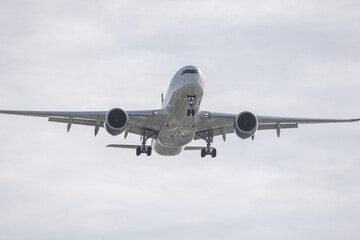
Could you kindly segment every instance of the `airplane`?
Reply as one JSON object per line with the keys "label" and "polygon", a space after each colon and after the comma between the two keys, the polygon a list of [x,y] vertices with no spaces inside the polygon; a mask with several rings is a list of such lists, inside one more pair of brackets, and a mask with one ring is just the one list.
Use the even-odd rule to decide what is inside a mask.
{"label": "airplane", "polygon": [[[184,150],[199,150],[202,158],[209,155],[215,158],[218,151],[211,145],[215,136],[221,136],[225,142],[227,134],[234,133],[242,139],[254,139],[255,133],[260,130],[275,129],[279,138],[281,129],[298,128],[299,124],[354,122],[359,121],[360,119],[322,119],[278,117],[256,115],[249,111],[244,111],[237,114],[222,113],[206,111],[200,111],[200,107],[205,91],[205,77],[199,68],[191,65],[182,68],[175,74],[171,81],[165,97],[161,94],[162,109],[138,111],[126,111],[120,108],[114,108],[108,111],[81,111],[77,112],[47,111],[30,111],[0,110],[2,114],[22,115],[26,116],[47,117],[50,122],[66,123],[68,132],[73,124],[90,126],[94,127],[94,134],[97,135],[101,126],[111,135],[116,136],[124,133],[125,139],[129,133],[141,136],[141,145],[110,144],[107,147],[136,149],[136,156],[143,154],[151,156],[153,148],[159,155],[171,156],[180,154]],[[201,139],[206,142],[206,146],[187,146],[191,141]],[[151,145],[146,144],[151,138]]]}

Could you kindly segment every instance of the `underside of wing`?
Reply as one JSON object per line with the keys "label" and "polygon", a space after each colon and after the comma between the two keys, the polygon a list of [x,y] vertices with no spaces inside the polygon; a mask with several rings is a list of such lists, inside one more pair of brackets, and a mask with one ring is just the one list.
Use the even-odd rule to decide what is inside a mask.
{"label": "underside of wing", "polygon": [[225,141],[226,135],[227,134],[234,133],[234,124],[236,116],[235,114],[215,113],[214,112],[202,111],[203,112],[199,112],[199,119],[198,128],[194,138],[195,140],[202,139],[206,139],[209,134],[212,136],[217,136],[222,135]]}
{"label": "underside of wing", "polygon": [[16,115],[25,116],[40,117],[44,117],[48,118],[48,121],[52,122],[67,123],[67,130],[68,132],[73,124],[79,125],[94,126],[95,128],[95,135],[97,135],[99,128],[104,126],[105,116],[107,112],[105,111],[47,111],[28,111],[6,110],[1,110],[0,113],[3,114]]}
{"label": "underside of wing", "polygon": [[160,131],[161,125],[162,120],[164,116],[163,110],[152,110],[148,111],[128,111],[129,119],[129,125],[127,131],[130,133],[142,136],[144,136],[147,138],[156,138],[159,131]]}
{"label": "underside of wing", "polygon": [[[200,118],[198,130],[195,136],[195,139],[205,139],[208,135],[215,136],[222,135],[224,140],[225,140],[227,134],[236,132],[243,124],[246,127],[251,124],[251,116],[253,117],[256,123],[257,127],[254,125],[254,132],[257,130],[265,130],[276,129],[279,137],[280,133],[280,129],[297,128],[299,124],[308,124],[331,123],[342,123],[359,121],[360,119],[330,119],[308,118],[302,118],[280,117],[268,116],[254,115],[249,112],[243,112],[237,115],[233,114],[219,113],[208,112],[204,111],[199,113]],[[250,115],[250,118],[247,119],[240,116]],[[248,137],[252,136],[252,134],[249,134]],[[241,123],[239,119],[243,121]]]}
{"label": "underside of wing", "polygon": [[[0,110],[0,114],[18,115],[23,116],[44,117],[48,118],[48,121],[54,122],[63,123],[67,124],[67,130],[68,132],[73,124],[78,125],[83,125],[96,127],[95,128],[94,132],[96,136],[100,128],[105,126],[106,117],[108,113],[113,110],[107,111],[27,111],[5,110]],[[126,111],[126,121],[127,125],[123,128],[127,135],[129,133],[140,135],[146,134],[146,136],[155,137],[160,128],[160,122],[159,120],[162,116],[162,110],[147,110],[143,111]]]}
{"label": "underside of wing", "polygon": [[359,121],[360,119],[332,119],[310,118],[299,118],[285,117],[263,116],[257,116],[258,122],[258,130],[263,130],[276,129],[277,136],[280,137],[280,129],[293,128],[298,128],[299,123],[300,124],[310,124],[331,123],[342,123]]}
{"label": "underside of wing", "polygon": [[307,124],[326,123],[333,123],[352,122],[359,121],[360,119],[332,119],[312,118],[298,118],[284,117],[264,116],[259,116],[258,114],[257,118],[259,122],[259,124],[284,123],[290,123]]}
{"label": "underside of wing", "polygon": [[54,111],[27,111],[7,110],[0,110],[1,115],[2,114],[19,115],[25,116],[44,117],[58,117],[71,118],[69,117],[78,118],[93,119],[104,118],[106,113],[108,112],[104,111]]}

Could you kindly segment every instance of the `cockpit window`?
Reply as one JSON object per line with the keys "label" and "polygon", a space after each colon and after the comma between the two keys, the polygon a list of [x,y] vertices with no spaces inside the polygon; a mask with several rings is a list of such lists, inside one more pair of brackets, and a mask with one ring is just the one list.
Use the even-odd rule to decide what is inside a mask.
{"label": "cockpit window", "polygon": [[199,74],[199,71],[196,69],[188,69],[184,70],[181,74],[182,77],[184,74]]}

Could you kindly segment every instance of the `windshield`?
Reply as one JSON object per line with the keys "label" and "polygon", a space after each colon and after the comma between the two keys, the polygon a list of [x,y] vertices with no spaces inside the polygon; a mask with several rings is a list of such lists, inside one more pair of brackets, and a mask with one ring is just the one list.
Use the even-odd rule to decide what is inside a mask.
{"label": "windshield", "polygon": [[187,69],[183,71],[182,70],[181,76],[183,76],[185,74],[199,74],[199,71],[196,69]]}

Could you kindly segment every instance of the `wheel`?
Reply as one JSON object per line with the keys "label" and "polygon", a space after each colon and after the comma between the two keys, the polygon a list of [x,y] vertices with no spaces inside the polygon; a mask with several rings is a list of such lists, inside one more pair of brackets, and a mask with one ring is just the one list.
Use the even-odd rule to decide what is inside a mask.
{"label": "wheel", "polygon": [[152,147],[148,147],[146,151],[148,157],[149,156],[152,154]]}
{"label": "wheel", "polygon": [[136,149],[136,154],[138,157],[141,153],[141,148],[139,145]]}
{"label": "wheel", "polygon": [[206,149],[201,149],[201,156],[202,158],[206,156]]}
{"label": "wheel", "polygon": [[191,110],[189,108],[187,111],[187,116],[190,116],[191,114]]}
{"label": "wheel", "polygon": [[215,158],[217,154],[217,152],[215,148],[214,148],[211,153],[212,158]]}
{"label": "wheel", "polygon": [[191,111],[191,115],[194,116],[195,116],[195,110],[193,108]]}

